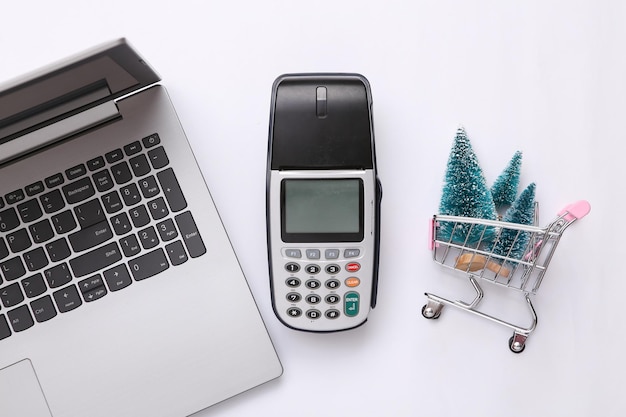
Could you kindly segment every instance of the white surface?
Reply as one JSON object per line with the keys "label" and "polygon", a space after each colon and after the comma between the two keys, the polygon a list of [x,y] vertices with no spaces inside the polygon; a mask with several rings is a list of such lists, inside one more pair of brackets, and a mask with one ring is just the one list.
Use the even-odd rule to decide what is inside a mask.
{"label": "white surface", "polygon": [[[109,39],[125,36],[160,73],[178,111],[285,368],[282,378],[203,412],[198,416],[346,416],[416,415],[525,416],[532,415],[619,416],[626,407],[623,378],[624,314],[621,302],[626,286],[620,266],[625,248],[619,205],[624,197],[624,131],[622,119],[626,108],[625,3],[618,1],[404,1],[159,1],[110,1],[103,3],[61,0],[53,2],[12,2],[4,5],[0,37],[1,52],[0,80],[6,80]],[[265,241],[265,165],[271,83],[281,73],[297,71],[346,71],[363,73],[372,84],[379,171],[384,189],[381,263],[378,305],[365,326],[347,333],[320,335],[295,332],[280,325],[270,307]],[[426,248],[428,220],[438,206],[443,172],[457,125],[464,125],[491,184],[516,150],[524,151],[522,183],[537,182],[543,224],[566,203],[583,198],[592,202],[592,214],[566,231],[535,302],[540,322],[521,355],[513,355],[506,346],[511,331],[449,307],[437,322],[421,318],[425,290],[450,297],[471,297],[471,289],[457,277],[448,275],[434,265]],[[506,293],[491,305],[508,310],[519,305]]]}

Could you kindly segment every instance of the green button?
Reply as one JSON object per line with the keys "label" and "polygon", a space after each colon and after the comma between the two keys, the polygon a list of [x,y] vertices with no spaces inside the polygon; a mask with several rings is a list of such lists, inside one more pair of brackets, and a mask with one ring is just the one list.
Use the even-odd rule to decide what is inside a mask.
{"label": "green button", "polygon": [[346,316],[351,317],[358,315],[359,311],[359,294],[356,292],[347,292],[344,297],[344,311]]}

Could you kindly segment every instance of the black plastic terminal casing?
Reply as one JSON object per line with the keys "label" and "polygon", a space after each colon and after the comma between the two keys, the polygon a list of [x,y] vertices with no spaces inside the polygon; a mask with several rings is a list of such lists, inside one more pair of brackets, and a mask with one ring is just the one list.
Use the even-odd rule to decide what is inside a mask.
{"label": "black plastic terminal casing", "polygon": [[270,166],[272,170],[309,169],[374,169],[375,165],[370,91],[368,82],[363,76],[356,74],[296,74],[280,76],[275,82],[270,125],[270,137],[274,138],[270,143]]}

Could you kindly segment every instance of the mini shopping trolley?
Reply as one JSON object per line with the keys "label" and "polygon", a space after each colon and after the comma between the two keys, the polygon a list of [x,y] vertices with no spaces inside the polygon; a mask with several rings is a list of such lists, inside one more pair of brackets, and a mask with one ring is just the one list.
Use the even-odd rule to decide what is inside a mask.
{"label": "mini shopping trolley", "polygon": [[[537,325],[537,315],[530,298],[537,293],[563,232],[574,222],[582,218],[590,212],[590,204],[586,201],[579,201],[566,206],[549,225],[544,228],[537,227],[537,208],[535,212],[535,226],[473,218],[443,215],[435,215],[431,221],[430,248],[435,262],[445,268],[453,270],[467,277],[476,293],[475,299],[468,303],[461,301],[452,301],[430,293],[426,293],[427,303],[422,309],[422,316],[428,319],[438,319],[445,304],[453,306],[505,326],[513,330],[514,334],[509,340],[509,349],[515,353],[520,353],[524,350],[526,341]],[[486,282],[521,292],[525,299],[532,320],[530,326],[523,327],[482,312],[478,308],[484,294],[479,282]]]}

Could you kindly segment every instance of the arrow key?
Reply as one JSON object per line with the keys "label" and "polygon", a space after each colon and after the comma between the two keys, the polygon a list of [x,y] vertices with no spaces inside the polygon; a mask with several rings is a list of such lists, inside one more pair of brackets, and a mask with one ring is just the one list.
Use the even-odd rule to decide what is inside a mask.
{"label": "arrow key", "polygon": [[128,286],[132,283],[132,280],[125,265],[122,264],[103,272],[104,278],[111,292],[112,291],[117,291],[122,289]]}
{"label": "arrow key", "polygon": [[99,273],[91,277],[80,281],[79,284],[80,291],[85,294],[95,289],[104,285],[104,280],[103,282],[102,277]]}
{"label": "arrow key", "polygon": [[91,302],[97,300],[101,298],[108,293],[107,292],[107,291],[103,284],[102,286],[96,288],[86,293],[83,293],[83,298],[84,298],[86,302]]}
{"label": "arrow key", "polygon": [[80,306],[82,303],[79,293],[75,285],[71,285],[69,286],[54,292],[53,296],[59,312],[63,313],[68,312]]}

